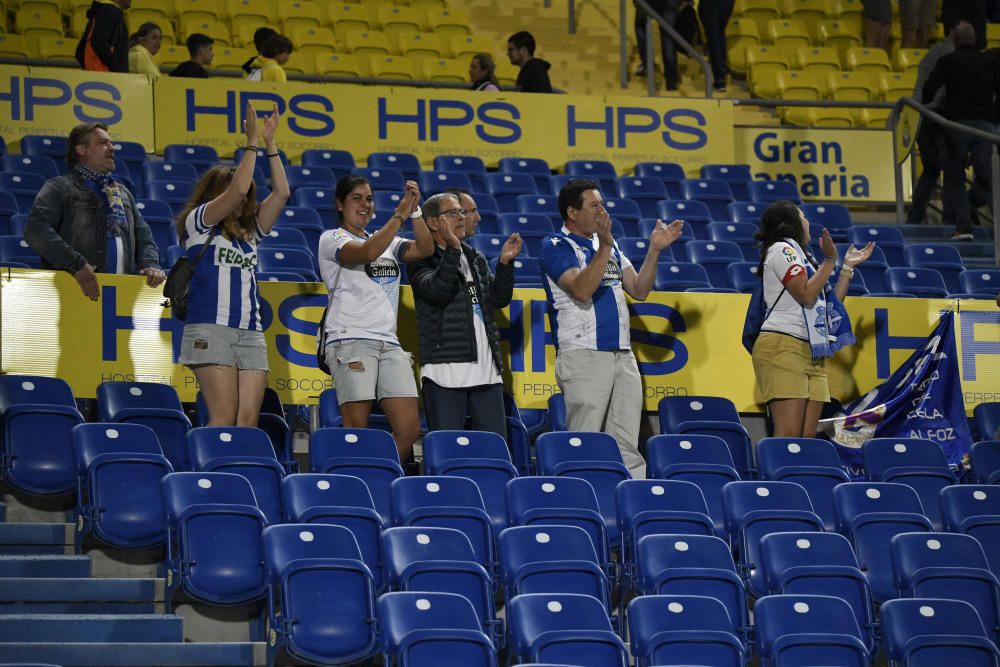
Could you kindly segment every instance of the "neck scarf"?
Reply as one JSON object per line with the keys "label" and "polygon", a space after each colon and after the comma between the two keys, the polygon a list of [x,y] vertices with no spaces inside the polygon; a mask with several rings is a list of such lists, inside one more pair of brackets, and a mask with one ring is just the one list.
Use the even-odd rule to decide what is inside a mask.
{"label": "neck scarf", "polygon": [[122,187],[109,173],[99,173],[81,164],[76,164],[75,169],[76,173],[82,177],[96,194],[101,198],[103,202],[108,236],[118,237],[122,236],[127,225],[127,218]]}
{"label": "neck scarf", "polygon": [[[846,309],[836,296],[831,286],[825,285],[812,306],[802,306],[802,310],[813,358],[831,357],[841,348],[852,344],[856,341]],[[811,255],[805,253],[795,240],[787,238],[785,240],[803,257],[809,259],[805,263],[808,278],[812,277],[816,271]]]}

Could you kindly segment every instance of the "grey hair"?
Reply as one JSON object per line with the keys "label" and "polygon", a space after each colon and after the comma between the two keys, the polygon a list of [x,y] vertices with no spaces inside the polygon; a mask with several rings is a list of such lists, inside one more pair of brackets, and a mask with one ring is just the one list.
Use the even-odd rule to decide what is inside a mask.
{"label": "grey hair", "polygon": [[971,46],[976,45],[976,35],[974,27],[969,23],[965,21],[960,21],[951,31],[950,36],[956,47]]}
{"label": "grey hair", "polygon": [[451,193],[446,192],[433,195],[426,199],[421,207],[425,217],[437,217],[444,209],[444,200],[447,198],[452,198],[459,202],[458,195]]}

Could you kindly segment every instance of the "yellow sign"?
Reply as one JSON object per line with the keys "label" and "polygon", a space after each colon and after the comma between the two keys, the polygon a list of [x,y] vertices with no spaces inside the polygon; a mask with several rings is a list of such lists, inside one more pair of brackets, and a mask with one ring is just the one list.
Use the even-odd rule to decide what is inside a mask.
{"label": "yellow sign", "polygon": [[90,72],[42,67],[5,66],[0,66],[0,135],[10,144],[27,135],[47,135],[66,136],[76,124],[88,122],[101,122],[107,124],[114,139],[139,142],[150,152],[154,146],[153,107],[153,89],[146,75]]}
{"label": "yellow sign", "polygon": [[245,103],[251,100],[261,113],[277,105],[285,119],[279,144],[293,159],[309,148],[349,150],[362,165],[369,153],[381,151],[414,153],[427,168],[438,155],[473,155],[494,166],[504,156],[532,156],[546,159],[552,167],[561,167],[567,160],[608,159],[623,173],[641,161],[674,161],[694,172],[704,162],[732,162],[732,105],[726,100],[629,98],[460,91],[427,88],[293,83],[276,84],[229,79],[204,80],[162,77],[155,83],[157,150],[170,143],[194,143],[212,145],[224,156],[241,144],[240,124]]}
{"label": "yellow sign", "polygon": [[892,166],[894,136],[890,130],[844,130],[817,128],[737,127],[735,131],[735,162],[749,165],[755,179],[785,179],[796,183],[804,200],[851,202],[895,202],[895,184]]}
{"label": "yellow sign", "polygon": [[[56,376],[67,379],[77,396],[93,397],[100,382],[110,380],[153,381],[173,384],[184,401],[193,401],[198,387],[190,370],[176,364],[183,325],[162,308],[162,290],[148,288],[138,277],[100,275],[101,297],[97,303],[85,299],[69,274],[26,270],[5,270],[0,278],[2,310],[2,372]],[[645,409],[654,412],[663,396],[716,395],[730,398],[742,412],[761,412],[750,358],[739,342],[748,295],[655,292],[646,302],[632,304],[632,337],[644,383]],[[858,344],[839,353],[830,365],[832,395],[842,400],[853,398],[885,381],[930,332],[941,310],[956,303],[943,300],[850,298],[847,302]],[[269,352],[270,384],[287,404],[313,404],[332,381],[315,367],[315,336],[327,295],[321,283],[262,283],[262,315]],[[554,376],[554,356],[543,290],[517,289],[510,307],[499,318],[506,362],[505,383],[522,408],[544,408],[557,387]],[[990,300],[962,300],[956,323],[957,349],[967,412],[982,402],[1000,401],[1000,310]],[[400,308],[399,333],[403,348],[417,352],[412,293],[404,286]]]}

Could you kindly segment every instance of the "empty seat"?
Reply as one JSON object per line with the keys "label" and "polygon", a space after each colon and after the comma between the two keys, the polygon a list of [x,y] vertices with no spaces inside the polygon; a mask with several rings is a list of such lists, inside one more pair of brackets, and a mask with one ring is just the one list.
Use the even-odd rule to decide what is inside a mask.
{"label": "empty seat", "polygon": [[811,223],[818,223],[828,230],[835,241],[842,242],[848,240],[848,231],[853,224],[848,207],[838,204],[820,203],[811,203],[801,205],[802,212]]}
{"label": "empty seat", "polygon": [[812,665],[817,664],[864,667],[870,664],[870,653],[861,638],[861,632],[848,604],[840,598],[817,595],[771,595],[757,601],[754,608],[756,636],[756,651],[765,665]]}
{"label": "empty seat", "polygon": [[962,258],[957,248],[952,245],[933,243],[912,243],[904,246],[904,258],[908,266],[935,269],[940,273],[949,292],[958,292],[962,290],[960,285],[959,276],[965,269]]}
{"label": "empty seat", "polygon": [[688,396],[686,397],[666,397],[659,402],[660,427],[662,433],[715,435],[725,440],[730,449],[735,469],[744,477],[755,471],[749,435],[740,420],[739,415],[732,401],[722,397],[700,396]]}
{"label": "empty seat", "polygon": [[[535,180],[537,185],[548,184],[551,170],[548,164],[544,159],[538,158],[514,157],[503,157],[498,160],[498,165],[500,173],[522,174],[531,176]],[[543,191],[539,187],[539,192]]]}
{"label": "empty seat", "polygon": [[746,664],[745,648],[738,636],[739,630],[725,607],[719,600],[699,595],[648,595],[633,599],[628,605],[628,620],[631,642],[631,652],[640,667],[669,664],[709,664],[721,667],[741,667]]}
{"label": "empty seat", "polygon": [[566,175],[578,178],[589,178],[599,183],[601,191],[608,192],[615,192],[615,181],[618,175],[614,166],[611,162],[603,160],[569,160],[565,165],[565,171]]}
{"label": "empty seat", "polygon": [[761,281],[759,274],[759,264],[754,262],[733,262],[727,267],[727,271],[729,282],[733,289],[743,293],[750,293],[760,285]]}
{"label": "empty seat", "polygon": [[1000,482],[1000,440],[985,440],[974,443],[969,452],[970,461],[972,468],[973,481],[978,484],[995,484]]}
{"label": "empty seat", "polygon": [[554,231],[551,219],[548,215],[541,213],[501,213],[498,217],[498,229],[500,234],[509,235],[516,232],[521,234],[534,232],[552,236]]}
{"label": "empty seat", "polygon": [[985,439],[1000,438],[1000,406],[1000,402],[984,402],[976,406],[973,411],[976,427],[980,433],[981,437]]}
{"label": "empty seat", "polygon": [[[981,294],[988,296],[995,296],[1000,290],[1000,269],[968,269],[959,273],[959,282],[962,292],[968,293]],[[992,437],[995,433],[984,433],[982,437]]]}
{"label": "empty seat", "polygon": [[941,489],[959,482],[950,470],[941,446],[932,441],[915,438],[874,438],[864,443],[862,453],[866,477],[869,481],[902,483],[913,488],[919,496],[924,512],[936,529],[940,530],[943,524],[939,499]]}
{"label": "empty seat", "polygon": [[766,480],[794,482],[801,485],[807,491],[815,512],[821,517],[827,530],[833,530],[835,526],[833,499],[833,488],[838,484],[850,481],[834,445],[827,441],[813,438],[773,438],[762,438],[756,445],[761,477]]}
{"label": "empty seat", "polygon": [[[421,170],[420,162],[416,155],[409,153],[381,152],[373,152],[368,155],[367,162],[367,168],[381,170],[388,169],[400,172],[406,180],[416,180]],[[380,187],[376,188],[373,183],[373,189],[388,189]]]}
{"label": "empty seat", "polygon": [[716,287],[729,287],[727,268],[730,263],[744,261],[743,253],[738,244],[728,241],[691,241],[684,246],[688,261],[701,265],[706,268],[712,285]]}
{"label": "empty seat", "polygon": [[523,594],[508,602],[508,620],[511,630],[510,654],[520,662],[531,660],[538,662],[569,662],[586,667],[626,667],[629,663],[625,646],[613,630],[605,609],[597,599],[585,595],[563,594]]}
{"label": "empty seat", "polygon": [[537,194],[537,187],[533,177],[523,173],[501,173],[490,173],[486,175],[486,184],[487,192],[495,198],[501,212],[516,212],[518,196],[528,194]]}
{"label": "empty seat", "polygon": [[620,197],[634,200],[639,206],[644,217],[655,217],[657,213],[656,205],[658,201],[670,198],[665,185],[661,179],[652,177],[646,178],[635,176],[622,176],[617,179],[617,191]]}
{"label": "empty seat", "polygon": [[765,181],[753,181],[748,184],[748,191],[751,201],[766,204],[776,201],[783,200],[791,201],[797,203],[801,202],[801,198],[797,186],[793,182],[785,180],[767,180]]}
{"label": "empty seat", "polygon": [[926,268],[912,268],[892,267],[886,271],[885,276],[888,287],[893,293],[910,294],[924,298],[946,298],[949,292],[947,287],[941,275],[936,269]]}
{"label": "empty seat", "polygon": [[734,201],[733,195],[728,183],[724,181],[704,179],[686,179],[681,182],[681,192],[684,199],[701,201],[705,203],[709,209],[713,220],[718,221],[728,221],[728,204]]}
{"label": "empty seat", "polygon": [[59,174],[59,170],[54,159],[46,155],[38,155],[12,154],[8,153],[0,156],[0,168],[7,172],[20,172],[35,173],[46,179],[53,178]]}
{"label": "empty seat", "polygon": [[377,510],[385,523],[390,525],[392,517],[389,486],[393,480],[404,476],[395,444],[390,433],[376,429],[319,428],[311,434],[309,448],[311,472],[351,475],[361,478],[368,486]]}
{"label": "empty seat", "polygon": [[657,266],[657,272],[653,287],[658,291],[683,291],[690,288],[712,287],[707,273],[704,268],[697,264],[688,262],[660,262]]}
{"label": "empty seat", "polygon": [[888,658],[896,664],[911,666],[945,664],[994,667],[1000,663],[1000,655],[995,644],[990,640],[974,607],[966,602],[958,600],[915,598],[890,600],[881,607],[881,625]]}
{"label": "empty seat", "polygon": [[179,214],[188,201],[193,192],[193,183],[190,181],[178,180],[156,180],[147,182],[147,190],[150,198],[164,201],[168,203],[175,214]]}
{"label": "empty seat", "polygon": [[386,658],[385,664],[391,664],[393,658],[399,666],[444,665],[451,667],[497,667],[496,651],[488,636],[480,630],[479,621],[470,602],[460,595],[445,593],[413,592],[394,592],[382,595],[378,601],[381,649]]}
{"label": "empty seat", "polygon": [[17,209],[26,213],[30,212],[37,194],[46,181],[45,177],[39,174],[30,172],[0,172],[0,190],[12,195],[16,203]]}
{"label": "empty seat", "polygon": [[903,266],[904,262],[903,254],[904,240],[902,233],[897,226],[885,224],[883,225],[854,225],[848,231],[848,240],[857,246],[863,246],[872,240],[877,244],[877,248],[881,249],[889,266]]}
{"label": "empty seat", "polygon": [[705,179],[721,180],[728,183],[733,197],[738,201],[746,200],[747,196],[746,186],[753,179],[749,166],[744,164],[704,164],[700,170],[700,178]]}
{"label": "empty seat", "polygon": [[941,493],[941,502],[945,527],[948,531],[967,534],[976,538],[983,547],[993,573],[1000,577],[1000,494],[994,485],[955,485],[943,489]]}
{"label": "empty seat", "polygon": [[53,159],[57,164],[65,161],[67,146],[67,138],[63,136],[31,135],[26,135],[21,138],[21,153],[27,155],[43,155]]}
{"label": "empty seat", "polygon": [[145,424],[155,431],[164,454],[177,471],[190,470],[186,449],[186,435],[191,426],[175,389],[169,385],[157,383],[137,382],[105,382],[97,387],[97,402],[101,421]]}
{"label": "empty seat", "polygon": [[218,164],[219,158],[217,151],[212,146],[180,144],[171,144],[164,147],[164,160],[170,162],[187,163],[193,166],[200,172]]}

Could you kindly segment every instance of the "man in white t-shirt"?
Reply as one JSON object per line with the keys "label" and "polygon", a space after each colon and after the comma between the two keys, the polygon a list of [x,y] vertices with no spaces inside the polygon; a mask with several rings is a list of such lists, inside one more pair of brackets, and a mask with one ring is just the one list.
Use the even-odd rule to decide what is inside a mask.
{"label": "man in white t-shirt", "polygon": [[[436,245],[434,255],[407,265],[416,304],[424,408],[430,430],[470,429],[495,432],[507,439],[502,390],[502,363],[495,309],[506,307],[513,296],[513,260],[521,251],[521,237],[515,232],[503,245],[494,276],[483,254],[464,242],[468,212],[456,194],[444,193],[427,198],[422,208]],[[474,208],[475,203],[469,195],[465,196]]]}

